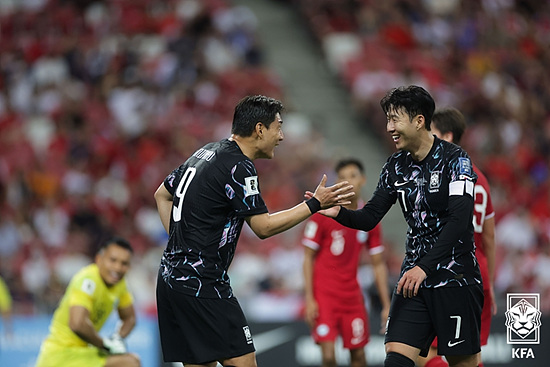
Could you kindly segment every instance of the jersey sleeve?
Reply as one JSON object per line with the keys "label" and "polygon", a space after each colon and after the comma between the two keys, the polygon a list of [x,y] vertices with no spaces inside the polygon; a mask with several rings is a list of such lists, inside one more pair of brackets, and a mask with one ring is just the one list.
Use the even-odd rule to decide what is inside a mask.
{"label": "jersey sleeve", "polygon": [[396,201],[396,194],[390,179],[391,175],[389,170],[390,164],[390,160],[388,160],[382,169],[377,187],[371,198],[363,208],[356,210],[349,210],[342,207],[335,219],[341,224],[348,227],[365,231],[370,231],[376,226]]}
{"label": "jersey sleeve", "polygon": [[321,246],[323,235],[323,226],[322,226],[320,214],[314,214],[306,223],[303,238],[301,244],[314,250],[318,250]]}
{"label": "jersey sleeve", "polygon": [[239,217],[245,217],[268,212],[267,208],[261,195],[258,177],[255,167],[251,161],[247,160],[237,163],[231,170],[230,176],[225,186],[225,192],[238,218]]}
{"label": "jersey sleeve", "polygon": [[458,150],[458,154],[453,154],[448,164],[449,184],[448,218],[434,246],[417,264],[428,275],[435,271],[439,263],[451,252],[453,247],[459,243],[462,236],[467,232],[470,225],[472,225],[474,187],[477,176],[473,169],[472,164],[464,150]]}
{"label": "jersey sleeve", "polygon": [[367,247],[369,254],[372,255],[380,253],[384,251],[384,247],[381,238],[381,225],[379,222],[379,224],[375,226],[372,230],[368,232]]}
{"label": "jersey sleeve", "polygon": [[177,183],[176,180],[178,173],[182,171],[183,167],[183,165],[182,165],[172,171],[164,180],[164,185],[171,195],[174,196],[174,195],[176,188]]}
{"label": "jersey sleeve", "polygon": [[82,306],[90,311],[92,310],[93,304],[93,297],[97,287],[96,280],[88,276],[83,276],[85,277],[78,278],[68,287],[69,297],[69,307],[76,306]]}

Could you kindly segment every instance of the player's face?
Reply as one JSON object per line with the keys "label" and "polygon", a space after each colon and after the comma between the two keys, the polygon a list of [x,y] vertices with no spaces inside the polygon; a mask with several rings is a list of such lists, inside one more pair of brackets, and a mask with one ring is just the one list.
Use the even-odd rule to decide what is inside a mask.
{"label": "player's face", "polygon": [[387,114],[387,131],[391,136],[395,144],[397,149],[413,152],[418,148],[419,140],[419,135],[420,137],[417,120],[418,116],[414,117],[411,122],[408,114],[402,109],[391,109]]}
{"label": "player's face", "polygon": [[275,148],[284,138],[282,127],[283,122],[281,117],[279,113],[277,113],[273,122],[271,123],[269,128],[263,127],[262,132],[262,138],[260,148],[260,158],[265,158],[270,159],[274,157],[274,152]]}
{"label": "player's face", "polygon": [[348,165],[343,167],[337,172],[338,176],[338,182],[347,181],[353,186],[353,190],[355,194],[354,198],[360,198],[362,188],[366,182],[366,179],[357,166],[353,164]]}
{"label": "player's face", "polygon": [[100,252],[96,257],[96,263],[98,266],[100,275],[107,286],[112,286],[121,281],[124,276],[130,268],[131,252],[128,250],[115,244],[111,244]]}

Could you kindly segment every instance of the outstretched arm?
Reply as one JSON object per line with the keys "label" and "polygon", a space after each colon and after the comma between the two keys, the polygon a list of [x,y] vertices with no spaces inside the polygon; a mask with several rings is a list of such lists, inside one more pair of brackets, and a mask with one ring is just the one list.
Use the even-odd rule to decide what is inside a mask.
{"label": "outstretched arm", "polygon": [[[354,196],[353,187],[346,181],[337,183],[329,187],[324,187],[328,178],[324,175],[316,190],[312,198],[314,205],[308,206],[308,202],[303,202],[289,209],[280,211],[272,214],[266,213],[247,217],[246,220],[252,230],[259,238],[264,239],[287,230],[291,228],[306,219],[316,211],[320,209],[325,209],[337,205],[346,205],[350,203],[348,199]],[[312,211],[309,206],[318,208]]]}

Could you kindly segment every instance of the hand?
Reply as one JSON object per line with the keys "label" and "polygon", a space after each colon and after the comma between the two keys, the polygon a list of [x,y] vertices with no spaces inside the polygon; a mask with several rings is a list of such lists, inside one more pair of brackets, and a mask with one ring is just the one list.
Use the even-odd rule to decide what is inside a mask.
{"label": "hand", "polygon": [[316,301],[314,300],[309,300],[311,301],[306,301],[305,314],[305,320],[307,324],[311,327],[313,327],[316,320],[319,314],[318,311],[318,305]]}
{"label": "hand", "polygon": [[115,334],[107,338],[103,338],[103,346],[106,351],[110,354],[123,354],[127,353],[127,349],[123,339],[118,335]]}
{"label": "hand", "polygon": [[[339,213],[341,207],[338,205],[339,206],[334,206],[330,208],[322,210],[320,210],[317,212],[325,216],[333,218],[336,218]],[[305,200],[309,200],[313,197],[313,193],[310,191],[306,191],[304,195]]]}
{"label": "hand", "polygon": [[351,185],[346,181],[339,182],[329,187],[325,187],[327,177],[325,173],[322,178],[313,195],[319,201],[321,205],[321,209],[327,209],[337,205],[347,205],[351,203],[348,199],[354,196],[355,194],[353,191],[353,185]]}
{"label": "hand", "polygon": [[398,283],[396,292],[399,294],[403,293],[403,297],[407,298],[411,298],[417,295],[419,288],[421,284],[427,276],[425,272],[419,266],[415,266],[404,273],[404,274]]}

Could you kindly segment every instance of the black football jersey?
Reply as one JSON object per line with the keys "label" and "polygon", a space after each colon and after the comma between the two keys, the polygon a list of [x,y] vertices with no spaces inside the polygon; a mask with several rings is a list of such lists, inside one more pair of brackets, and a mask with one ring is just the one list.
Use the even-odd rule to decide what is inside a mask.
{"label": "black football jersey", "polygon": [[173,200],[168,243],[162,257],[159,274],[174,289],[190,295],[206,298],[229,298],[233,296],[227,271],[233,258],[245,217],[268,212],[267,208],[261,196],[256,168],[251,160],[243,154],[236,142],[225,139],[219,142],[210,143],[198,150],[184,163],[169,174],[164,181],[164,186],[173,196]]}
{"label": "black football jersey", "polygon": [[395,202],[399,201],[404,217],[408,225],[406,244],[406,252],[401,269],[401,275],[418,264],[428,275],[421,286],[425,287],[457,286],[481,283],[481,277],[475,255],[472,218],[474,202],[473,198],[474,186],[477,178],[467,153],[459,146],[436,138],[428,155],[420,162],[413,160],[409,152],[399,151],[390,156],[382,169],[377,187],[371,199],[362,209],[351,211],[343,208],[336,219],[342,224],[367,231],[379,222]]}

